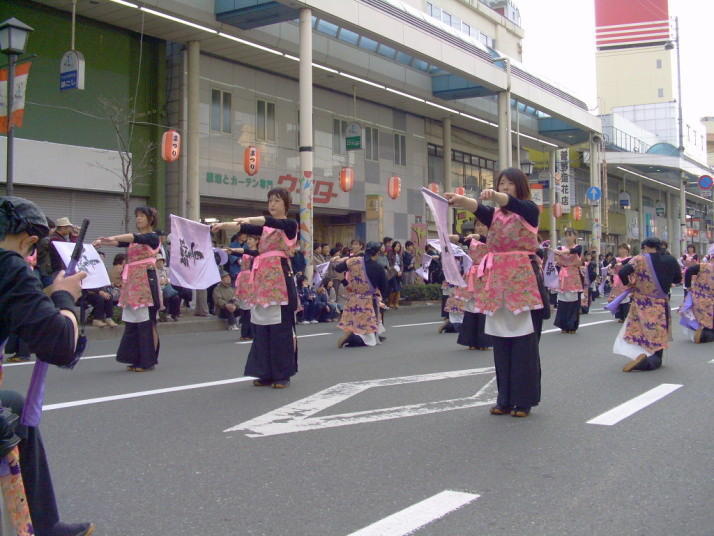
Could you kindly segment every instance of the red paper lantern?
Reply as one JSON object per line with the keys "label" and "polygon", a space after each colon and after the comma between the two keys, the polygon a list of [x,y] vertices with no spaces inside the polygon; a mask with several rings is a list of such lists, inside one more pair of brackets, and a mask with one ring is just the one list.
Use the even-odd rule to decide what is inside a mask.
{"label": "red paper lantern", "polygon": [[553,206],[553,215],[557,218],[561,217],[563,212],[562,205],[556,202]]}
{"label": "red paper lantern", "polygon": [[582,219],[582,208],[579,206],[575,206],[573,209],[573,220],[578,221]]}
{"label": "red paper lantern", "polygon": [[458,195],[465,195],[466,192],[464,187],[463,186],[459,186],[454,189],[454,193]]}
{"label": "red paper lantern", "polygon": [[176,130],[170,129],[165,132],[162,136],[161,147],[161,156],[164,161],[169,162],[174,162],[179,159],[181,147],[181,136]]}
{"label": "red paper lantern", "polygon": [[393,176],[389,178],[388,185],[388,194],[391,199],[395,199],[399,198],[401,191],[401,178],[398,176]]}
{"label": "red paper lantern", "polygon": [[430,182],[427,188],[434,193],[436,193],[438,194],[440,189],[438,184],[433,182],[431,184]]}
{"label": "red paper lantern", "polygon": [[339,180],[340,186],[343,192],[348,192],[352,189],[354,182],[354,169],[350,167],[343,167],[340,172],[340,176]]}
{"label": "red paper lantern", "polygon": [[250,176],[257,174],[260,168],[260,154],[258,150],[255,146],[250,146],[245,149],[244,154],[244,171]]}

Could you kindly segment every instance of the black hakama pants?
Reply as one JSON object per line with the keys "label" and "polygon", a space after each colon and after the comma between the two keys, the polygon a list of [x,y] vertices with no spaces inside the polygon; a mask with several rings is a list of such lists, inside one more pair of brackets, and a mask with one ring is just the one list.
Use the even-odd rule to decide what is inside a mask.
{"label": "black hakama pants", "polygon": [[701,336],[700,343],[705,343],[714,342],[714,329],[704,328],[703,328]]}
{"label": "black hakama pants", "polygon": [[251,313],[250,309],[240,309],[240,316],[241,338],[253,338],[253,327],[251,323]]}
{"label": "black hakama pants", "polygon": [[502,408],[508,409],[516,407],[527,410],[539,404],[541,396],[541,371],[539,351],[539,342],[542,326],[543,310],[531,311],[531,315],[534,327],[534,332],[520,337],[503,337],[493,336],[493,349],[498,391],[497,405]]}
{"label": "black hakama pants", "polygon": [[626,303],[621,303],[617,308],[614,316],[618,320],[624,322],[628,315],[630,306],[630,302]]}
{"label": "black hakama pants", "polygon": [[282,305],[281,310],[281,322],[273,325],[252,325],[254,337],[245,368],[244,375],[255,377],[264,383],[288,383],[293,375],[298,372],[297,351],[297,344],[295,328],[295,319],[294,308],[289,305]]}
{"label": "black hakama pants", "polygon": [[490,335],[485,334],[485,315],[480,313],[475,313],[464,311],[464,317],[457,341],[458,344],[469,347],[484,348],[489,348],[493,346],[493,341]]}
{"label": "black hakama pants", "polygon": [[158,281],[155,270],[147,271],[154,306],[149,307],[149,320],[137,323],[129,322],[124,322],[124,332],[117,351],[116,360],[136,368],[149,369],[153,368],[158,362],[160,343],[157,330],[156,334],[156,341],[154,341],[154,332],[157,328],[157,313],[160,302]]}
{"label": "black hakama pants", "polygon": [[578,300],[571,302],[558,301],[557,311],[554,325],[564,331],[575,331],[578,329],[581,309],[580,293],[578,293]]}

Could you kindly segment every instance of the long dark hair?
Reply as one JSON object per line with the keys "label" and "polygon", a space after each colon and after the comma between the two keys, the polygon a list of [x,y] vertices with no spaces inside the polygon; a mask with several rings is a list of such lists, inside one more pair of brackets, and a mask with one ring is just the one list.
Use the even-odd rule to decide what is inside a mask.
{"label": "long dark hair", "polygon": [[506,168],[500,172],[495,184],[495,189],[498,193],[501,178],[505,176],[509,180],[516,186],[516,198],[520,200],[531,200],[531,194],[527,177],[519,168]]}

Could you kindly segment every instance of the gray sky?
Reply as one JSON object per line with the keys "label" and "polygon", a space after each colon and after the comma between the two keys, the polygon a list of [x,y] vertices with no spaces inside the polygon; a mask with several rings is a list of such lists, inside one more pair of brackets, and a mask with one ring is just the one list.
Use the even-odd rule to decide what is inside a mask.
{"label": "gray sky", "polygon": [[[587,102],[590,108],[596,107],[594,0],[514,0],[520,11],[525,36],[524,43],[524,64]],[[714,21],[714,0],[669,0],[670,16],[678,15],[681,37],[682,77],[684,117],[714,116],[714,62],[713,58],[714,42],[711,32],[711,26]],[[676,78],[674,91],[676,96]]]}

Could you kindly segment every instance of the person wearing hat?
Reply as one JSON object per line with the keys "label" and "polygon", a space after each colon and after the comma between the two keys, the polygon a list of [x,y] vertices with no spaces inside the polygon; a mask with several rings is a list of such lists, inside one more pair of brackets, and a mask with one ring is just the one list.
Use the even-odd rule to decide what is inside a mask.
{"label": "person wearing hat", "polygon": [[689,290],[685,303],[680,309],[680,314],[684,315],[688,311],[692,311],[689,315],[693,321],[685,326],[693,342],[700,343],[714,342],[714,242],[708,246],[707,257],[704,262],[691,266],[685,271],[684,283],[685,289]]}
{"label": "person wearing hat", "polygon": [[76,242],[76,237],[74,234],[75,227],[68,217],[60,217],[55,222],[55,231],[49,236],[50,246],[49,250],[52,273],[55,274],[61,270],[65,269],[64,263],[61,258],[57,250],[52,246],[51,242]]}
{"label": "person wearing hat", "polygon": [[671,325],[669,301],[670,285],[682,283],[682,275],[680,267],[676,259],[667,253],[663,253],[661,239],[652,236],[641,243],[642,252],[633,258],[619,272],[619,276],[625,286],[629,287],[631,294],[630,311],[614,342],[613,352],[628,357],[631,361],[622,368],[623,372],[654,370],[662,365],[663,352],[668,346]]}
{"label": "person wearing hat", "polygon": [[385,331],[381,320],[380,309],[382,305],[381,298],[386,295],[388,289],[386,274],[382,266],[376,261],[383,245],[378,242],[368,242],[364,254],[360,253],[349,258],[339,260],[334,267],[337,273],[347,273],[347,298],[338,327],[345,332],[338,340],[338,348],[345,346],[374,346],[382,339],[378,336]]}
{"label": "person wearing hat", "polygon": [[217,316],[226,320],[227,324],[227,329],[233,331],[239,329],[236,320],[236,313],[238,309],[237,299],[235,295],[235,290],[232,284],[230,273],[221,269],[220,273],[221,281],[213,288],[213,299],[214,305],[217,309]]}
{"label": "person wearing hat", "polygon": [[[74,362],[79,329],[74,311],[74,304],[81,294],[81,281],[87,274],[82,272],[65,278],[63,272],[59,273],[50,287],[44,293],[39,279],[31,273],[25,260],[33,251],[38,241],[49,234],[47,221],[41,210],[31,201],[15,196],[0,197],[0,349],[9,334],[14,333],[27,342],[40,361],[60,366],[68,366]],[[95,531],[92,523],[67,524],[60,521],[50,474],[40,433],[38,428],[18,425],[15,432],[21,439],[19,446],[21,471],[34,532],[38,536],[88,536]],[[21,414],[24,401],[19,393],[9,390],[0,390],[0,403],[17,415]]]}

